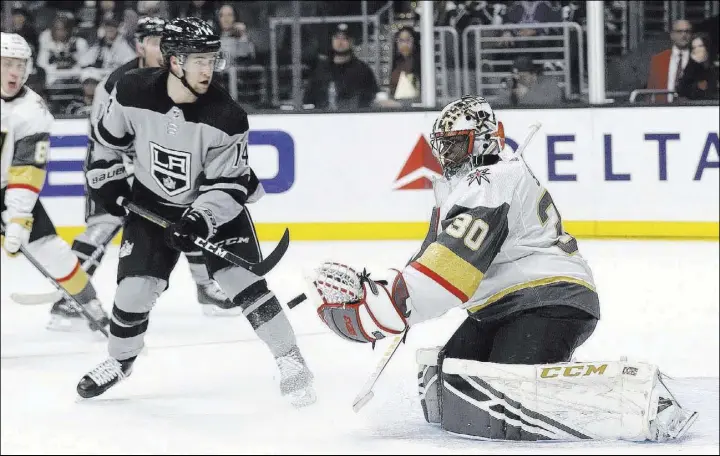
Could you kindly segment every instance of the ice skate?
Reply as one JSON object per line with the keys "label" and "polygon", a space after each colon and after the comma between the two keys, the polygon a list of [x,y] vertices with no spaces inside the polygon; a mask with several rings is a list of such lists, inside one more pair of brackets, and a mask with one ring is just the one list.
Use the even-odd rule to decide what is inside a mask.
{"label": "ice skate", "polygon": [[[96,331],[100,328],[94,328],[90,322],[64,298],[53,304],[50,313],[51,317],[46,329],[57,331],[81,331],[90,327],[91,330]],[[101,327],[106,327],[110,324],[110,319],[108,315],[103,309],[98,299],[93,299],[84,306],[88,313],[97,320]]]}
{"label": "ice skate", "polygon": [[50,311],[50,319],[46,327],[48,330],[55,331],[80,331],[87,327],[85,319],[80,312],[76,310],[67,302],[65,298],[62,298],[54,303]]}
{"label": "ice skate", "polygon": [[299,351],[298,347],[294,347],[289,353],[284,356],[276,358],[281,377],[280,384],[280,388],[282,396],[289,396],[292,404],[296,407],[302,407],[310,405],[316,401],[316,394],[312,386],[313,376]]}
{"label": "ice skate", "polygon": [[77,391],[80,396],[84,398],[90,398],[98,396],[131,374],[133,361],[119,361],[114,358],[109,358],[83,376],[77,386]]}

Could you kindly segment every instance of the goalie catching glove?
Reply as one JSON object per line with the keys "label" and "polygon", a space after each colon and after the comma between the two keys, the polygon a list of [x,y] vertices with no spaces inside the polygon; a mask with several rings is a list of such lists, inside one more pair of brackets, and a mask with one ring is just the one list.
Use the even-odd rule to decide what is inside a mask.
{"label": "goalie catching glove", "polygon": [[358,342],[375,342],[386,337],[402,333],[407,327],[409,296],[407,286],[401,272],[391,269],[388,274],[389,280],[373,280],[365,270],[361,273],[346,265],[327,261],[319,267],[311,281],[311,295],[315,297],[318,315],[327,326],[342,338]]}

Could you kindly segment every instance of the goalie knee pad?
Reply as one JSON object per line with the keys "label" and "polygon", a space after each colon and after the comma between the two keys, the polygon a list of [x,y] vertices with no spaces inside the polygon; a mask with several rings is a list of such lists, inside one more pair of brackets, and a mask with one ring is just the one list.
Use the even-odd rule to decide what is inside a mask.
{"label": "goalie knee pad", "polygon": [[[419,378],[422,407],[428,422],[440,422],[442,429],[454,434],[489,440],[535,441],[540,440],[599,440],[662,441],[681,438],[697,418],[697,413],[683,409],[664,384],[657,365],[621,361],[582,363],[566,363],[547,365],[507,365],[450,358],[443,359],[439,350],[426,349],[418,351]],[[438,360],[433,367],[433,358]]]}

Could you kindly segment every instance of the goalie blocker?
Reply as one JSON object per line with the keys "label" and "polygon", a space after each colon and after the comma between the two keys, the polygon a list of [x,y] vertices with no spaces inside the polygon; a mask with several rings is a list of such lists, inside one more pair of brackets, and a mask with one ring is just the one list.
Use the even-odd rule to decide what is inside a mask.
{"label": "goalie blocker", "polygon": [[533,441],[544,440],[574,441],[579,440],[598,440],[663,441],[682,437],[697,417],[697,413],[683,409],[664,384],[657,366],[651,364],[620,361],[531,365],[509,365],[444,357],[441,348],[417,350],[419,393],[426,421],[440,425],[444,431],[462,436],[491,440]]}

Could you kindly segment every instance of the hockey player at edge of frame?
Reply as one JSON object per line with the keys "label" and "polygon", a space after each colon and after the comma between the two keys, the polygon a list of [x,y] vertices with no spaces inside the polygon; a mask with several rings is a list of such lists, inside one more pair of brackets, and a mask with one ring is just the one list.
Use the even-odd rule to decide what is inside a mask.
{"label": "hockey player at edge of frame", "polygon": [[[113,306],[108,345],[109,358],[83,376],[77,386],[77,392],[83,399],[98,396],[131,374],[135,360],[143,348],[151,308],[167,287],[169,278],[181,252],[195,251],[194,238],[203,238],[248,261],[258,262],[262,254],[247,206],[264,196],[264,188],[248,164],[247,149],[249,126],[247,114],[213,78],[213,72],[224,69],[225,61],[220,50],[220,38],[212,25],[197,17],[170,20],[163,28],[160,46],[164,64],[162,68],[142,68],[127,72],[116,83],[107,105],[93,129],[96,143],[88,162],[86,177],[91,196],[109,212],[123,213],[118,201],[120,196],[170,221],[170,226],[163,228],[132,212],[125,217],[122,242],[133,246],[118,261],[118,283]],[[280,370],[280,391],[293,405],[304,406],[314,402],[313,377],[298,347],[293,329],[280,303],[263,278],[246,269],[231,264],[222,258],[203,251],[203,258],[210,274],[246,317],[259,338],[267,345]],[[127,182],[122,156],[128,150],[135,150],[133,188]]]}
{"label": "hockey player at edge of frame", "polygon": [[504,129],[484,97],[466,96],[445,106],[434,123],[431,135],[432,152],[443,169],[443,176],[434,183],[436,202],[426,239],[419,250],[402,270],[391,269],[384,276],[372,277],[363,268],[353,268],[340,261],[326,262],[307,276],[312,299],[323,322],[339,336],[352,341],[373,343],[388,336],[396,336],[424,321],[439,317],[455,306],[467,310],[468,316],[443,347],[417,350],[420,401],[426,420],[453,434],[489,440],[582,440],[589,439],[662,441],[682,437],[698,415],[682,408],[664,385],[657,365],[624,361],[570,362],[573,353],[593,332],[600,317],[599,302],[590,268],[578,251],[577,241],[563,230],[561,218],[550,194],[533,174],[521,155],[504,149]]}
{"label": "hockey player at edge of frame", "polygon": [[[105,106],[114,85],[119,78],[129,71],[138,68],[154,68],[162,66],[162,59],[159,44],[161,34],[165,23],[163,19],[152,17],[144,17],[139,20],[135,30],[136,50],[138,57],[116,69],[102,80],[97,86],[94,97],[90,122],[96,123]],[[106,247],[113,240],[109,237],[123,222],[123,213],[110,214],[101,205],[97,204],[86,194],[86,230],[76,237],[72,245],[73,252],[83,261],[87,261],[98,248],[101,254],[84,268],[91,278],[103,258]],[[200,250],[185,253],[192,277],[196,284],[198,301],[201,305],[204,314],[208,316],[233,316],[241,314],[241,309],[233,304],[209,276]],[[48,329],[55,330],[72,330],[77,328],[77,321],[83,321],[82,316],[69,305],[63,298],[55,302],[51,310],[51,319]],[[132,182],[132,164],[134,157],[133,151],[128,151],[124,158],[129,181]],[[91,135],[88,146],[88,156],[95,145]],[[130,244],[125,244],[120,252],[121,255],[130,248]]]}
{"label": "hockey player at edge of frame", "polygon": [[110,322],[102,307],[88,276],[66,242],[59,237],[53,224],[38,197],[44,184],[49,150],[49,135],[54,119],[42,98],[24,84],[32,70],[33,59],[30,45],[19,35],[2,32],[0,40],[2,102],[1,107],[1,129],[0,146],[2,173],[2,185],[0,200],[5,235],[2,243],[5,251],[12,257],[19,252],[21,245],[25,245],[29,254],[33,256],[61,286],[104,327]]}

